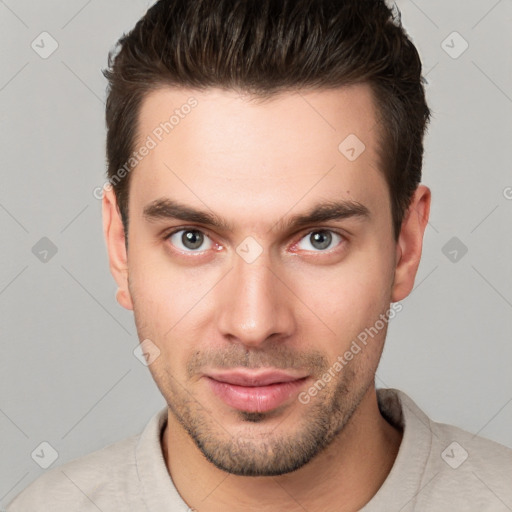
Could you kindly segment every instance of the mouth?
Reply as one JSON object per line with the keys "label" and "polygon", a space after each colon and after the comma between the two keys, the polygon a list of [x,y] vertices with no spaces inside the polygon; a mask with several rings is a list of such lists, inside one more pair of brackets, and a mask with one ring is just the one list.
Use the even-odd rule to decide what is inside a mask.
{"label": "mouth", "polygon": [[240,411],[253,412],[267,412],[273,410],[287,402],[291,397],[295,396],[308,378],[308,376],[294,374],[276,370],[255,372],[243,371],[217,372],[211,372],[205,376],[213,393],[227,405]]}

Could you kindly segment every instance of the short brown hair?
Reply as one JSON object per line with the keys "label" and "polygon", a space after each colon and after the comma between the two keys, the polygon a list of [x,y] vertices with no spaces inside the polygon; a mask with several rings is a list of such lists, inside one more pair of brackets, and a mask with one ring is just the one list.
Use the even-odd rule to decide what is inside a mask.
{"label": "short brown hair", "polygon": [[128,198],[130,175],[114,181],[116,174],[130,159],[137,134],[139,112],[144,98],[150,91],[166,86],[187,87],[200,90],[212,87],[236,90],[264,98],[289,90],[333,88],[360,83],[370,83],[376,103],[380,126],[379,162],[389,187],[394,233],[398,237],[403,217],[413,194],[421,180],[424,134],[430,118],[430,111],[426,103],[419,54],[403,28],[396,6],[394,12],[381,0],[159,0],[136,25],[134,29],[119,40],[115,50],[110,53],[108,67],[104,72],[109,84],[106,107],[108,178],[114,189],[126,234],[128,229]]}

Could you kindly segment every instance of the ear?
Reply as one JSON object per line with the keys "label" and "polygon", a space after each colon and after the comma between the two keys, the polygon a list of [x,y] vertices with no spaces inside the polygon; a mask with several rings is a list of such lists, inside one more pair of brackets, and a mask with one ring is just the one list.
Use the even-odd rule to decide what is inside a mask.
{"label": "ear", "polygon": [[130,310],[134,310],[128,285],[128,274],[127,253],[125,241],[125,234],[121,216],[117,204],[117,200],[112,186],[104,188],[102,202],[103,228],[109,259],[110,270],[119,288],[116,298],[120,305]]}
{"label": "ear", "polygon": [[415,278],[420,261],[421,256],[424,232],[429,218],[431,199],[431,194],[430,189],[421,184],[416,190],[403,220],[396,248],[396,259],[395,276],[392,293],[392,302],[397,302],[407,297],[413,288]]}

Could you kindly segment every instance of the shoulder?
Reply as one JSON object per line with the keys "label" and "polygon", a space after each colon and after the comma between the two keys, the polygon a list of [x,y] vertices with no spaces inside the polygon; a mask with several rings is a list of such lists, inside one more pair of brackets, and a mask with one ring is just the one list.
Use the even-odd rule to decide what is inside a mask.
{"label": "shoulder", "polygon": [[497,512],[510,510],[512,506],[512,449],[453,425],[437,422],[425,416],[426,424],[431,433],[430,440],[431,445],[421,484],[422,490],[418,495],[416,504],[421,509],[430,510],[427,505],[438,502],[439,498],[459,509]]}
{"label": "shoulder", "polygon": [[508,489],[508,494],[512,497],[512,449],[486,438],[474,434],[452,425],[430,421],[432,432],[432,438],[431,463],[444,469],[446,467],[450,469],[452,474],[457,471],[461,479],[470,475],[491,480],[498,486],[502,485]]}
{"label": "shoulder", "polygon": [[510,512],[512,508],[512,449],[490,440],[471,433],[456,426],[434,421],[404,392],[394,389],[378,389],[378,399],[381,413],[392,424],[403,429],[403,439],[394,465],[388,478],[372,504],[368,510],[383,510],[382,503],[392,503],[393,507],[408,512],[416,509],[425,512],[436,512],[440,510],[459,510],[485,512]]}
{"label": "shoulder", "polygon": [[497,470],[506,474],[512,470],[512,449],[491,440],[469,432],[456,426],[435,421],[424,412],[406,393],[395,389],[381,389],[379,393],[379,402],[386,415],[392,422],[401,426],[405,424],[413,430],[409,433],[425,444],[428,440],[430,455],[429,463],[441,467],[447,466],[452,469],[464,468],[486,471]]}
{"label": "shoulder", "polygon": [[432,447],[422,483],[424,489],[418,496],[417,506],[426,510],[432,510],[427,507],[433,503],[439,504],[441,500],[460,510],[477,510],[481,512],[506,512],[512,510],[512,449],[454,426],[431,421],[432,437]]}
{"label": "shoulder", "polygon": [[116,503],[114,500],[124,496],[128,498],[132,494],[137,496],[137,477],[135,449],[140,435],[136,435],[112,444],[47,471],[33,482],[14,499],[7,507],[7,512],[25,512],[29,511],[46,512],[66,512],[96,510],[115,510],[117,506],[123,506],[123,502]]}

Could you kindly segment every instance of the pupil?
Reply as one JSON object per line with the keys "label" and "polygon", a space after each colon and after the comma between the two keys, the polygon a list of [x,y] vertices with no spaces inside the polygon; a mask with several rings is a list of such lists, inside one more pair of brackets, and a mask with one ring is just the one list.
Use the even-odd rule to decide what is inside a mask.
{"label": "pupil", "polygon": [[186,231],[182,236],[182,241],[185,247],[192,249],[196,249],[201,246],[203,239],[202,234],[197,231]]}
{"label": "pupil", "polygon": [[332,234],[326,231],[320,231],[322,232],[317,232],[311,235],[310,239],[313,246],[318,249],[323,249],[328,248],[332,240]]}

